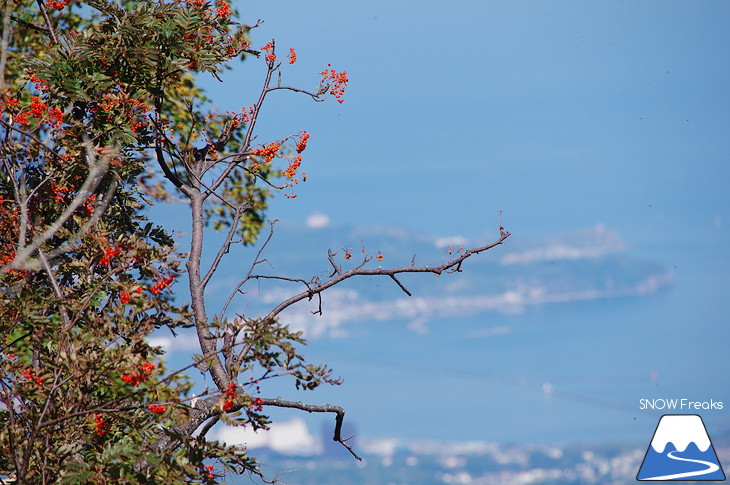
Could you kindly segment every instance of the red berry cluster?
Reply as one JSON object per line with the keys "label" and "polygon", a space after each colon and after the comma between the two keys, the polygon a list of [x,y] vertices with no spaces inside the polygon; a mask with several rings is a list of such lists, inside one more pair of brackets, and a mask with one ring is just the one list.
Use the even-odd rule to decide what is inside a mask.
{"label": "red berry cluster", "polygon": [[264,163],[268,163],[272,161],[276,156],[281,146],[282,142],[273,142],[260,148],[251,150],[252,155],[264,157]]}
{"label": "red berry cluster", "polygon": [[48,80],[41,78],[35,74],[31,74],[29,78],[31,82],[35,83],[35,88],[39,90],[40,91],[45,91],[49,89]]}
{"label": "red berry cluster", "polygon": [[122,248],[114,248],[111,247],[104,249],[104,253],[102,257],[99,261],[99,264],[105,266],[110,264],[112,260],[122,252]]}
{"label": "red berry cluster", "polygon": [[140,372],[132,374],[122,374],[120,378],[124,381],[134,386],[138,386],[141,382],[145,381],[152,372],[156,364],[146,362],[140,365]]}
{"label": "red berry cluster", "polygon": [[68,6],[68,1],[58,1],[50,0],[46,2],[47,6],[54,9],[59,11],[63,9],[67,4]]}
{"label": "red berry cluster", "polygon": [[98,436],[103,436],[109,432],[110,428],[110,424],[104,420],[101,414],[95,414],[95,425],[96,429],[95,431]]}
{"label": "red berry cluster", "polygon": [[[22,110],[15,115],[14,121],[23,125],[29,124],[29,116],[39,121],[49,118],[42,122],[48,123],[56,128],[63,124],[63,112],[57,108],[48,106],[42,102],[40,98],[36,96],[32,96],[30,109],[28,111]],[[5,100],[2,110],[8,107],[17,107],[19,104],[17,100]]]}
{"label": "red berry cluster", "polygon": [[230,17],[231,15],[231,11],[229,5],[224,0],[220,0],[216,2],[216,7],[217,7],[215,12],[217,16],[224,17]]}
{"label": "red berry cluster", "polygon": [[174,276],[168,276],[151,287],[150,290],[153,294],[157,295],[158,294],[166,288],[174,280]]}
{"label": "red berry cluster", "polygon": [[266,52],[266,56],[265,57],[268,63],[273,65],[273,64],[276,60],[276,55],[274,51],[274,45],[272,41],[270,41],[260,49]]}
{"label": "red berry cluster", "polygon": [[296,148],[297,153],[302,153],[306,148],[309,137],[310,139],[310,134],[305,131],[300,131],[299,138]]}
{"label": "red berry cluster", "polygon": [[324,83],[328,83],[330,92],[337,100],[340,104],[344,101],[342,98],[346,87],[349,81],[346,71],[338,72],[330,68],[318,73],[323,76],[322,81]]}
{"label": "red berry cluster", "polygon": [[301,162],[302,156],[300,155],[293,159],[288,167],[281,173],[290,180],[296,183],[298,182],[293,180],[297,176],[296,170],[301,166]]}
{"label": "red berry cluster", "polygon": [[55,203],[58,205],[62,204],[70,191],[71,191],[71,188],[67,186],[60,186],[56,184],[53,180],[51,180],[49,186],[54,198]]}
{"label": "red berry cluster", "polygon": [[249,406],[249,410],[256,411],[262,411],[263,407],[263,401],[261,398],[257,397],[253,399],[253,400]]}
{"label": "red berry cluster", "polygon": [[225,392],[226,398],[223,403],[223,409],[226,411],[231,411],[233,407],[234,401],[237,396],[236,389],[236,385],[232,382],[228,387]]}
{"label": "red berry cluster", "polygon": [[42,386],[43,382],[42,378],[38,376],[36,376],[32,370],[28,368],[28,369],[25,370],[21,372],[21,375],[27,379],[28,381],[32,382],[38,387]]}
{"label": "red berry cluster", "polygon": [[[125,291],[121,291],[119,297],[121,303],[126,304],[130,302],[131,300],[131,295],[129,292]],[[131,291],[134,293],[142,293],[142,287],[138,286],[133,290]]]}
{"label": "red berry cluster", "polygon": [[166,406],[157,404],[152,404],[147,407],[150,411],[156,414],[161,414],[165,412],[166,410]]}

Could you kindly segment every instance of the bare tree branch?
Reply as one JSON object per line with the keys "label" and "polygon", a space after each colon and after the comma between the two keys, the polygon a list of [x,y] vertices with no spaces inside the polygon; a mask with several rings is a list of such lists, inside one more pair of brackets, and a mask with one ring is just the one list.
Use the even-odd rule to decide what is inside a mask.
{"label": "bare tree branch", "polygon": [[459,257],[437,266],[429,266],[417,267],[413,266],[390,269],[365,269],[360,266],[340,274],[327,281],[289,298],[271,310],[265,318],[273,319],[286,308],[304,299],[311,299],[313,295],[318,294],[331,287],[336,285],[345,280],[355,276],[390,276],[410,297],[410,292],[398,281],[395,275],[403,273],[431,273],[440,274],[446,272],[460,272],[462,262],[471,256],[488,250],[501,244],[510,236],[509,232],[501,231],[500,237],[494,242],[484,246],[464,251]]}
{"label": "bare tree branch", "polygon": [[271,399],[263,398],[261,400],[262,405],[289,408],[293,408],[309,412],[326,413],[335,413],[336,417],[333,440],[340,443],[358,460],[362,462],[362,459],[352,448],[346,441],[351,438],[342,439],[341,430],[345,414],[345,410],[341,407],[328,404],[322,405],[313,405],[300,402],[285,401],[280,398]]}
{"label": "bare tree branch", "polygon": [[269,88],[268,91],[285,90],[305,94],[311,97],[315,102],[321,102],[325,100],[325,97],[322,96],[326,90],[319,89],[316,93],[303,89],[290,86],[285,86],[277,85],[277,86]]}
{"label": "bare tree branch", "polygon": [[[46,28],[32,23],[11,15],[10,18],[13,21],[34,30],[50,35],[50,31]],[[10,2],[6,0],[6,4],[10,4]]]}
{"label": "bare tree branch", "polygon": [[214,416],[206,423],[203,426],[199,432],[198,436],[205,437],[212,427],[220,421],[220,419],[218,416]]}

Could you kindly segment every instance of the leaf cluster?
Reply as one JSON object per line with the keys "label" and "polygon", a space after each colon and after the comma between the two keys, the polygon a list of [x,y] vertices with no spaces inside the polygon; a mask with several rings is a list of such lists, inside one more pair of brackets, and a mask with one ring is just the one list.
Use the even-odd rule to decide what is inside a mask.
{"label": "leaf cluster", "polygon": [[302,337],[302,331],[292,332],[287,326],[274,319],[246,319],[241,322],[240,330],[241,340],[240,344],[246,350],[242,363],[244,371],[253,370],[262,370],[264,378],[270,375],[289,375],[293,377],[296,389],[312,390],[323,384],[337,385],[341,383],[341,379],[332,377],[332,371],[325,365],[317,365],[307,364],[304,357],[297,351],[296,345],[306,345],[306,341]]}

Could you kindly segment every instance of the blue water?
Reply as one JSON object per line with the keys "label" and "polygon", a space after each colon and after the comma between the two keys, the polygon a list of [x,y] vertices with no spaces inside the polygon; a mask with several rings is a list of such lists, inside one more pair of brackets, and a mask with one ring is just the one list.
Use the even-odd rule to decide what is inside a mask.
{"label": "blue water", "polygon": [[[349,339],[313,339],[303,353],[313,362],[325,362],[346,379],[344,385],[300,394],[285,382],[271,381],[263,393],[295,400],[344,405],[348,419],[363,437],[500,441],[507,443],[632,441],[645,447],[663,411],[639,410],[641,399],[674,398],[725,403],[722,411],[685,411],[701,414],[711,435],[730,435],[730,380],[726,370],[730,368],[730,353],[726,352],[730,336],[730,262],[727,238],[693,234],[677,228],[661,239],[638,228],[629,236],[630,254],[661,263],[674,273],[675,284],[652,295],[531,306],[522,313],[509,315],[496,312],[424,322],[428,333],[418,334],[406,329],[408,321],[366,322],[348,324]],[[274,413],[274,418],[304,417],[315,431],[326,418],[287,411]],[[491,337],[488,329],[502,329]]]}
{"label": "blue water", "polygon": [[[648,296],[541,305],[516,315],[488,313],[452,320],[428,321],[429,332],[421,336],[404,330],[406,322],[381,322],[362,324],[353,330],[354,339],[312,341],[309,357],[328,362],[347,379],[344,386],[309,395],[315,400],[336,402],[347,407],[349,416],[366,436],[464,440],[477,439],[512,443],[626,440],[647,443],[662,411],[639,410],[640,399],[673,398],[724,402],[724,410],[699,411],[711,432],[727,434],[730,403],[729,354],[726,350],[730,335],[729,265],[718,247],[695,252],[676,251],[653,251],[675,274],[675,285]],[[508,334],[486,337],[473,337],[492,327],[507,327]]]}

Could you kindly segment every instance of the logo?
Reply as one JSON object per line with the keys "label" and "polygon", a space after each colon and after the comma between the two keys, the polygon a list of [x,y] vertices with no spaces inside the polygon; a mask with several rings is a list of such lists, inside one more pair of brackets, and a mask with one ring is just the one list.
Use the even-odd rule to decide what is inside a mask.
{"label": "logo", "polygon": [[636,478],[641,481],[682,480],[705,481],[724,481],[726,477],[715,452],[701,417],[697,415],[668,415],[661,416]]}

